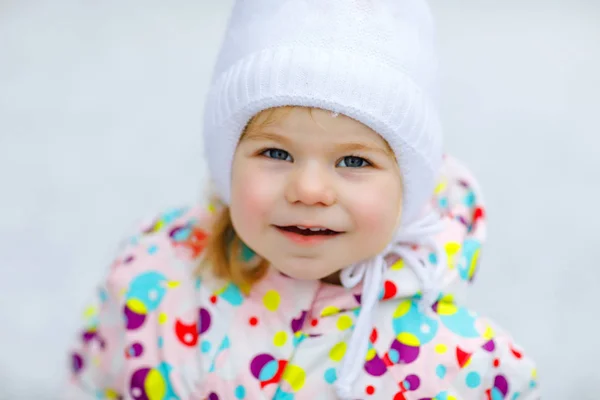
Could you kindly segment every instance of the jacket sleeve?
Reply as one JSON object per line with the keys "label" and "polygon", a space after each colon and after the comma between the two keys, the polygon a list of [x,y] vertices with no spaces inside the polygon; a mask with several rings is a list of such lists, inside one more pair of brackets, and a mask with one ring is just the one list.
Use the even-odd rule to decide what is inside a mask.
{"label": "jacket sleeve", "polygon": [[463,399],[492,400],[498,399],[523,400],[541,400],[541,394],[535,364],[513,340],[510,335],[490,323],[493,328],[494,335],[479,349],[473,353],[470,359],[455,379],[452,387]]}
{"label": "jacket sleeve", "polygon": [[107,281],[99,287],[92,301],[84,311],[82,326],[69,353],[70,377],[67,382],[65,398],[70,399],[118,399],[123,398],[124,394],[118,391],[124,387],[121,373],[125,359],[124,352],[125,327],[123,314],[119,306],[118,293],[113,293],[111,282],[111,273]]}

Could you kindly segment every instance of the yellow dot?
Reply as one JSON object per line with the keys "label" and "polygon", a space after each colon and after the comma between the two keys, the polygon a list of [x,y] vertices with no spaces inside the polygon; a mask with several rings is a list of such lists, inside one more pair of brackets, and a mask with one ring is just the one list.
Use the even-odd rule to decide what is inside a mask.
{"label": "yellow dot", "polygon": [[392,270],[399,270],[403,268],[404,266],[404,260],[402,259],[398,259],[395,263],[394,262],[390,268]]}
{"label": "yellow dot", "polygon": [[162,312],[159,315],[158,320],[161,325],[166,323],[168,319],[168,317],[166,313]]}
{"label": "yellow dot", "polygon": [[97,309],[95,306],[91,306],[87,308],[86,308],[84,312],[84,318],[86,318],[87,319],[97,315]]}
{"label": "yellow dot", "polygon": [[98,356],[94,356],[92,359],[92,364],[96,366],[100,366],[101,362],[101,358]]}
{"label": "yellow dot", "polygon": [[532,379],[536,379],[537,377],[537,369],[535,368],[532,369],[532,373],[531,375]]}
{"label": "yellow dot", "polygon": [[444,344],[440,344],[442,343],[435,345],[435,349],[436,353],[441,354],[445,354],[448,349],[448,347]]}
{"label": "yellow dot", "polygon": [[166,282],[168,283],[166,284],[168,288],[177,288],[180,284],[180,282],[178,281],[168,281],[170,282]]}
{"label": "yellow dot", "polygon": [[454,303],[455,302],[454,295],[450,294],[445,294],[440,300],[440,302]]}
{"label": "yellow dot", "polygon": [[485,339],[489,340],[495,337],[495,333],[493,329],[490,325],[487,325],[485,330],[483,336]]}
{"label": "yellow dot", "polygon": [[287,335],[285,331],[280,331],[276,333],[274,337],[273,342],[275,346],[280,347],[284,345],[286,343],[287,339]]}
{"label": "yellow dot", "polygon": [[137,314],[145,315],[147,313],[147,309],[145,305],[141,300],[137,299],[131,299],[126,302],[128,308],[133,312]]}
{"label": "yellow dot", "polygon": [[437,311],[438,315],[442,315],[447,316],[456,314],[458,312],[458,308],[455,304],[451,303],[443,302],[439,302],[441,303],[438,303]]}
{"label": "yellow dot", "polygon": [[166,394],[167,389],[166,384],[164,379],[159,371],[155,369],[151,369],[146,377],[144,384],[144,389],[148,399],[151,400],[159,400],[164,398]]}
{"label": "yellow dot", "polygon": [[349,329],[352,325],[353,323],[352,318],[346,315],[341,315],[338,319],[336,324],[338,329],[343,331],[344,330]]}
{"label": "yellow dot", "polygon": [[365,360],[365,361],[369,361],[373,359],[376,355],[376,350],[374,348],[370,348],[372,349],[369,349],[366,355]]}
{"label": "yellow dot", "polygon": [[305,382],[306,374],[302,368],[295,365],[288,364],[284,371],[282,376],[282,380],[286,381],[296,393],[298,391],[303,387]]}
{"label": "yellow dot", "polygon": [[437,185],[434,192],[435,194],[439,194],[446,189],[447,185],[447,182],[444,180]]}
{"label": "yellow dot", "polygon": [[338,362],[342,359],[346,351],[347,346],[345,342],[338,342],[330,351],[329,356],[331,360]]}
{"label": "yellow dot", "polygon": [[459,243],[455,242],[447,242],[445,246],[446,253],[450,256],[457,254],[460,249],[461,245]]}
{"label": "yellow dot", "polygon": [[119,396],[117,392],[111,389],[106,389],[105,394],[106,398],[109,399],[117,399]]}
{"label": "yellow dot", "polygon": [[404,316],[408,313],[411,308],[412,304],[411,300],[403,300],[397,307],[393,315],[393,318],[400,318]]}
{"label": "yellow dot", "polygon": [[339,308],[332,306],[326,306],[321,312],[321,317],[329,316],[332,315],[336,314],[340,311]]}
{"label": "yellow dot", "polygon": [[407,332],[401,332],[401,333],[397,335],[397,339],[400,343],[413,347],[417,347],[421,344],[420,343],[419,339],[414,335]]}
{"label": "yellow dot", "polygon": [[266,308],[270,311],[276,311],[279,306],[280,302],[280,296],[278,292],[274,290],[270,290],[264,295],[263,300],[263,302]]}
{"label": "yellow dot", "polygon": [[447,398],[447,400],[457,400],[457,398],[455,396],[451,395],[450,394]]}

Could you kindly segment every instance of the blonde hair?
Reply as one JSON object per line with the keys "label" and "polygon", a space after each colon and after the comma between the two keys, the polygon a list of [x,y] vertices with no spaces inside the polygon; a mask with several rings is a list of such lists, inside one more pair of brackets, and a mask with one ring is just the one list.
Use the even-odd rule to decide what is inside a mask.
{"label": "blonde hair", "polygon": [[[214,193],[209,200],[215,216],[209,229],[209,235],[200,265],[200,269],[208,269],[217,277],[231,282],[238,286],[242,291],[247,293],[252,285],[264,277],[268,269],[268,261],[254,252],[247,260],[245,256],[250,251],[235,231],[231,218],[230,208],[220,200]],[[250,131],[269,125],[293,108],[287,106],[264,110],[251,119],[242,133],[240,140]]]}

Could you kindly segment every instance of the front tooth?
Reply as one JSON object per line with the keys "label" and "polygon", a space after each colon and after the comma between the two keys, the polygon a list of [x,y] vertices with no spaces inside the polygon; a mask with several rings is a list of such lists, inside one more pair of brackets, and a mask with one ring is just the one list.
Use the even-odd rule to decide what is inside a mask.
{"label": "front tooth", "polygon": [[302,230],[305,230],[309,228],[307,228],[302,226],[298,226],[296,227]]}
{"label": "front tooth", "polygon": [[321,231],[325,229],[322,228],[310,228],[311,231]]}

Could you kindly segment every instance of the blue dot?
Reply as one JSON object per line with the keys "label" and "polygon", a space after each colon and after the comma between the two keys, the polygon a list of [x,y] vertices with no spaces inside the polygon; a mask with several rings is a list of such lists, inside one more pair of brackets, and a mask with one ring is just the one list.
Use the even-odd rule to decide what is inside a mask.
{"label": "blue dot", "polygon": [[389,354],[388,352],[388,357],[393,364],[398,364],[400,357],[399,353],[398,351],[394,349],[390,349]]}
{"label": "blue dot", "polygon": [[235,395],[237,399],[244,399],[245,395],[245,388],[241,385],[239,385],[235,390]]}
{"label": "blue dot", "polygon": [[207,353],[210,351],[211,347],[211,343],[205,340],[201,342],[201,349],[202,353]]}
{"label": "blue dot", "polygon": [[517,392],[513,394],[512,400],[517,400],[519,398],[520,394],[520,392]]}
{"label": "blue dot", "polygon": [[337,379],[337,374],[335,368],[330,368],[326,370],[324,376],[325,381],[329,384],[333,384]]}
{"label": "blue dot", "polygon": [[411,390],[411,386],[409,381],[408,380],[404,380],[403,383],[404,388],[409,391]]}
{"label": "blue dot", "polygon": [[153,245],[149,247],[147,251],[148,251],[148,253],[152,255],[152,254],[157,253],[155,252],[159,249],[158,248],[156,245]]}
{"label": "blue dot", "polygon": [[444,379],[445,375],[446,375],[447,369],[444,365],[440,364],[436,367],[436,374],[440,379]]}
{"label": "blue dot", "polygon": [[467,375],[466,379],[466,383],[469,388],[476,388],[480,385],[481,381],[481,379],[480,375],[476,372],[471,372]]}
{"label": "blue dot", "polygon": [[493,388],[492,388],[490,393],[491,395],[491,400],[504,400],[504,396],[502,392],[496,387],[495,387]]}
{"label": "blue dot", "polygon": [[531,380],[529,385],[532,389],[536,387],[537,385],[535,380]]}
{"label": "blue dot", "polygon": [[158,340],[157,342],[158,348],[162,348],[164,343],[163,337],[161,335],[159,338],[158,336]]}
{"label": "blue dot", "polygon": [[259,380],[263,381],[267,381],[273,378],[276,374],[278,369],[278,365],[277,361],[273,360],[271,360],[271,361],[264,365],[263,367],[259,373]]}
{"label": "blue dot", "polygon": [[465,197],[464,202],[467,207],[473,207],[475,203],[476,198],[475,197],[475,193],[471,191]]}
{"label": "blue dot", "polygon": [[430,263],[435,264],[433,265],[437,264],[437,255],[434,253],[430,253],[429,255],[429,259]]}
{"label": "blue dot", "polygon": [[443,197],[439,199],[439,204],[440,208],[444,209],[448,207],[448,199],[445,197]]}

